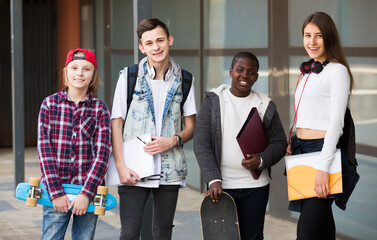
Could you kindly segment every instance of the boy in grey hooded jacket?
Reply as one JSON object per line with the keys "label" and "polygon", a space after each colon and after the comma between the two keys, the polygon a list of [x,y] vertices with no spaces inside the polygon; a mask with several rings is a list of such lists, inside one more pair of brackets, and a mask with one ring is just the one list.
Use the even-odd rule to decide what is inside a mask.
{"label": "boy in grey hooded jacket", "polygon": [[[264,216],[269,194],[270,167],[277,163],[285,154],[287,145],[286,136],[275,105],[270,98],[259,92],[251,89],[258,78],[259,61],[254,55],[248,52],[241,52],[234,57],[229,72],[232,79],[232,86],[222,85],[217,88],[207,92],[197,119],[194,136],[194,151],[205,181],[208,185],[209,189],[205,195],[209,194],[214,202],[219,200],[223,190],[231,195],[236,202],[240,226],[241,239],[263,239]],[[267,148],[263,152],[256,154],[249,154],[247,159],[244,158],[236,140],[237,135],[252,107],[256,107],[262,120],[268,142]],[[262,173],[258,179],[253,179],[250,170],[262,170]]]}

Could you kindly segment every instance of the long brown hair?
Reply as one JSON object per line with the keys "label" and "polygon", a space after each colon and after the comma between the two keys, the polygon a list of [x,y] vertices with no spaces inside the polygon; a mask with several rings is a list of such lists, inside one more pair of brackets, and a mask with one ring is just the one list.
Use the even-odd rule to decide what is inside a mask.
{"label": "long brown hair", "polygon": [[336,26],[334,22],[331,17],[327,14],[323,12],[314,12],[307,17],[304,22],[302,26],[302,35],[304,35],[304,29],[308,23],[312,23],[316,25],[321,31],[323,37],[324,43],[325,54],[327,58],[330,62],[338,62],[346,67],[350,76],[350,93],[354,86],[354,80],[348,63],[341,45],[340,40]]}

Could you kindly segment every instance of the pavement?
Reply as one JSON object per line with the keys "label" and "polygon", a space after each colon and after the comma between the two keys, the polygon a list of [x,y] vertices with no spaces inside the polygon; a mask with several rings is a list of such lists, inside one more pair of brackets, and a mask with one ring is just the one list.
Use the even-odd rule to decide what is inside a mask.
{"label": "pavement", "polygon": [[[13,152],[11,148],[0,148],[0,240],[21,240],[40,239],[41,235],[42,213],[42,206],[32,207],[26,207],[25,202],[15,198],[14,191],[14,163]],[[202,198],[202,194],[188,187],[180,190],[174,222],[173,237],[174,240],[197,240],[202,239],[199,210]],[[266,214],[264,233],[264,239],[269,240],[291,240],[295,239],[296,231],[296,223],[276,218]],[[95,236],[95,240],[119,239],[120,226],[119,213],[119,208],[118,207],[106,212],[106,216],[99,216]],[[35,147],[29,147],[25,149],[25,182],[31,177],[40,177],[40,172],[37,152]],[[118,198],[116,187],[110,187],[109,192]],[[64,240],[71,240],[70,227],[69,226]]]}

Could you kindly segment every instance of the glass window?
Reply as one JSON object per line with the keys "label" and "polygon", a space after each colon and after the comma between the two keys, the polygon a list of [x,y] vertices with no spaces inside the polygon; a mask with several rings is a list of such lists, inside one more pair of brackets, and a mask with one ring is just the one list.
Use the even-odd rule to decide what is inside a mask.
{"label": "glass window", "polygon": [[176,62],[176,63],[180,65],[182,69],[184,69],[188,71],[193,75],[194,79],[196,103],[197,108],[199,108],[201,99],[200,92],[200,81],[201,83],[199,66],[200,60],[199,62],[199,57],[193,56],[195,57],[187,56],[176,56],[172,54],[171,55]]}
{"label": "glass window", "polygon": [[133,0],[112,0],[112,27],[112,42],[112,48],[133,48],[134,35],[133,22]]}
{"label": "glass window", "polygon": [[154,0],[152,4],[152,15],[157,18],[164,22],[167,26],[169,30],[170,35],[174,36],[174,43],[172,48],[188,49],[199,48],[200,42],[200,0],[192,0],[188,1],[184,0]]}
{"label": "glass window", "polygon": [[119,72],[129,65],[133,64],[133,55],[116,54],[112,54],[112,96],[114,96],[114,94],[115,90],[119,75]]}
{"label": "glass window", "polygon": [[93,5],[89,4],[83,4],[80,9],[81,12],[80,17],[80,35],[81,37],[80,42],[81,46],[88,49],[92,49],[94,45],[94,37],[93,39],[94,33],[94,24],[93,18],[94,20],[93,11]]}
{"label": "glass window", "polygon": [[356,187],[347,204],[347,210],[343,211],[334,205],[333,210],[337,231],[356,239],[374,239],[377,233],[376,225],[377,217],[377,194],[376,187],[377,177],[376,173],[377,169],[377,158],[357,154],[356,158],[357,158],[359,165],[357,169],[358,172],[361,177]]}
{"label": "glass window", "polygon": [[377,46],[377,33],[375,25],[377,21],[377,16],[375,13],[375,9],[377,9],[377,1],[373,0],[346,1],[340,0],[319,0],[314,2],[309,0],[288,0],[289,8],[289,26],[290,46],[302,46],[302,39],[301,32],[302,24],[306,17],[310,14],[317,11],[322,11],[328,13],[333,19],[337,27],[343,46],[351,47],[358,46]]}
{"label": "glass window", "polygon": [[353,118],[355,123],[356,133],[356,142],[370,145],[377,146],[377,134],[370,134],[377,132],[377,113],[376,109],[377,95],[377,58],[359,57],[350,57],[348,59],[355,82],[355,88],[351,97],[350,104]]}
{"label": "glass window", "polygon": [[[203,79],[205,86],[205,90],[207,91],[217,87],[222,84],[226,84],[231,85],[231,79],[229,75],[229,71],[233,57],[233,56],[218,56],[214,57],[205,57],[205,66],[204,73],[205,79]],[[268,57],[264,56],[258,56],[260,66],[259,72],[259,76],[257,81],[252,88],[265,94],[268,95],[269,88],[268,87]]]}
{"label": "glass window", "polygon": [[310,60],[308,56],[292,56],[290,57],[289,58],[289,111],[290,121],[289,130],[292,125],[293,120],[294,116],[293,99],[293,97],[295,89],[300,73],[299,66],[300,66],[302,62]]}
{"label": "glass window", "polygon": [[205,0],[205,48],[239,48],[262,47],[268,47],[268,1],[252,0],[235,0],[231,1],[221,0]]}
{"label": "glass window", "polygon": [[[188,173],[186,177],[187,182],[187,186],[188,185],[192,186],[198,189],[200,189],[201,183],[201,172],[194,153],[193,148],[193,140],[191,140],[184,145],[184,152],[186,159]],[[197,103],[197,108],[198,106],[198,101]]]}
{"label": "glass window", "polygon": [[[189,71],[194,77],[195,95],[197,111],[199,111],[201,98],[200,94],[199,63],[199,57],[177,56],[173,56],[172,56],[178,65],[180,65],[182,69]],[[187,184],[192,186],[200,190],[200,177],[201,173],[193,150],[193,139],[184,145],[184,153],[186,157],[187,164],[188,170],[188,174],[186,178]]]}

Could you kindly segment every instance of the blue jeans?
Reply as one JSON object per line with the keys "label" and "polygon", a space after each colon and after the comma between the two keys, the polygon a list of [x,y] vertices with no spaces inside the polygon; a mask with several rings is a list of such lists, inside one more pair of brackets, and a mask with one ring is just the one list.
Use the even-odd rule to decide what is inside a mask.
{"label": "blue jeans", "polygon": [[[72,212],[64,213],[56,212],[52,207],[44,206],[43,209],[43,214],[42,235],[41,240],[63,240],[72,214]],[[98,216],[91,213],[87,213],[84,215],[79,216],[77,215],[73,215],[72,234],[72,240],[82,240],[93,239],[94,237],[97,221]]]}
{"label": "blue jeans", "polygon": [[263,239],[263,233],[265,216],[266,208],[269,196],[269,189],[270,185],[263,186],[265,187],[242,189],[223,189],[223,191],[231,195],[236,203],[239,222],[241,239],[244,240],[259,240]]}

